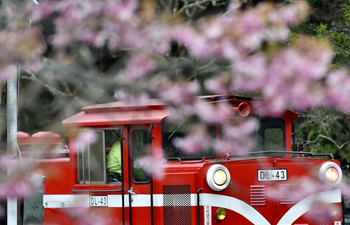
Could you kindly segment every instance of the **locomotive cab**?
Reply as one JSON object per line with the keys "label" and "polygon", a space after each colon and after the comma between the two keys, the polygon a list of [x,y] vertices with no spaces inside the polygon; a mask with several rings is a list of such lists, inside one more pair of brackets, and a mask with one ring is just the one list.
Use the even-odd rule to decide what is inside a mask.
{"label": "locomotive cab", "polygon": [[[173,140],[184,137],[189,129],[185,121],[176,124],[166,120],[169,114],[164,103],[155,100],[144,106],[136,106],[118,102],[84,107],[83,111],[63,121],[63,125],[71,127],[69,166],[65,171],[66,175],[59,178],[64,188],[53,187],[52,177],[46,177],[44,189],[44,224],[75,224],[75,216],[71,213],[67,213],[67,209],[74,209],[82,207],[92,213],[104,211],[109,216],[110,224],[162,224],[166,225],[215,224],[255,224],[259,225],[276,224],[320,224],[312,219],[308,213],[319,200],[331,208],[331,216],[322,222],[330,224],[341,224],[341,207],[340,190],[334,188],[341,178],[339,162],[332,159],[324,159],[329,155],[320,155],[292,151],[292,121],[297,119],[297,115],[291,111],[286,111],[282,116],[264,115],[254,110],[255,101],[249,98],[226,95],[225,99],[233,105],[232,119],[243,119],[247,116],[255,117],[259,122],[255,136],[257,147],[253,152],[242,156],[231,153],[217,153],[210,148],[200,153],[186,154],[176,147]],[[162,156],[165,162],[162,166],[162,177],[154,177],[143,168],[138,167],[137,160],[150,156]],[[312,180],[317,180],[333,187],[326,190],[318,189],[311,193],[298,194],[295,190],[304,190],[300,186]],[[213,126],[208,128],[210,134],[217,139],[221,138],[221,126]],[[203,97],[206,101],[215,103],[223,98],[216,96]],[[89,138],[82,144],[76,140],[85,132]],[[118,166],[110,165],[113,155],[117,157]],[[153,161],[145,167],[156,167],[159,162]]]}

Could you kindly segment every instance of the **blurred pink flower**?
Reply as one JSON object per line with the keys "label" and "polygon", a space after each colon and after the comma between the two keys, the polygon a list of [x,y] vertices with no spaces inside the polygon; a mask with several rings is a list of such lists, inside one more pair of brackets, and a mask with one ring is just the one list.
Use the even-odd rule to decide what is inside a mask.
{"label": "blurred pink flower", "polygon": [[213,147],[217,152],[222,153],[231,153],[239,155],[244,155],[254,150],[254,149],[256,145],[254,140],[250,136],[248,137],[241,136],[240,138],[225,137],[224,136],[222,140],[215,140],[213,146]]}
{"label": "blurred pink flower", "polygon": [[243,155],[248,153],[255,148],[255,141],[253,137],[252,139],[252,135],[256,132],[258,128],[258,120],[250,118],[252,119],[247,119],[242,121],[238,124],[233,124],[231,125],[227,124],[222,126],[222,140],[214,140],[214,149],[219,152],[224,153],[228,153],[230,152],[236,154]]}
{"label": "blurred pink flower", "polygon": [[[95,224],[103,225],[107,225],[112,223],[112,214],[108,212],[100,210],[91,210],[91,208],[77,207],[73,207],[75,208],[64,209],[63,211],[72,218],[76,220],[77,224],[82,225],[97,225]],[[113,220],[113,224],[119,224],[119,222],[116,222],[114,216]]]}
{"label": "blurred pink flower", "polygon": [[4,182],[0,183],[0,197],[1,199],[12,198],[19,198],[21,199],[29,197],[33,194],[34,194],[37,189],[37,184],[33,182],[33,180],[28,177],[20,177],[18,178],[10,178]]}
{"label": "blurred pink flower", "polygon": [[210,52],[210,48],[206,43],[206,39],[199,33],[190,27],[184,26],[178,26],[176,27],[175,27],[169,31],[169,36],[171,41],[180,43],[181,44],[186,47],[191,55],[202,58],[207,56],[208,52]]}
{"label": "blurred pink flower", "polygon": [[119,90],[115,92],[114,96],[118,101],[122,101],[123,102],[127,105],[138,105],[140,106],[148,104],[151,100],[149,95],[147,92],[137,93],[131,93],[124,89],[119,89]]}
{"label": "blurred pink flower", "polygon": [[240,38],[240,44],[246,48],[249,49],[253,49],[258,47],[263,40],[264,36],[264,25],[259,15],[252,11],[245,11],[242,15],[241,17],[237,18],[236,25],[237,32],[241,34],[243,38]]}
{"label": "blurred pink flower", "polygon": [[195,124],[197,125],[193,125],[189,128],[189,132],[185,138],[178,138],[174,140],[174,142],[175,146],[181,149],[184,153],[193,154],[209,149],[211,148],[210,144],[211,142],[210,137],[205,126],[200,124]]}
{"label": "blurred pink flower", "polygon": [[187,100],[191,100],[191,99],[195,98],[200,88],[198,82],[194,81],[193,82],[183,83],[179,82],[177,83],[169,82],[165,82],[159,85],[158,89],[158,93],[161,99],[165,100],[167,102],[173,103],[177,103],[177,104]]}
{"label": "blurred pink flower", "polygon": [[229,82],[224,79],[221,79],[221,77],[215,77],[217,78],[207,79],[205,82],[205,88],[209,91],[214,94],[220,95],[224,95],[229,93],[227,86],[225,83]]}
{"label": "blurred pink flower", "polygon": [[256,132],[258,128],[258,120],[254,118],[249,118],[245,120],[236,125],[227,125],[223,126],[223,133],[224,133],[226,137],[239,138],[246,136],[248,136]]}
{"label": "blurred pink flower", "polygon": [[222,102],[215,105],[208,103],[203,102],[201,101],[197,101],[195,105],[195,111],[196,113],[204,122],[218,124],[225,124],[229,119],[232,114],[232,106],[231,106],[227,103]]}
{"label": "blurred pink flower", "polygon": [[126,81],[128,83],[132,83],[140,79],[145,77],[148,74],[154,69],[156,65],[151,56],[146,54],[137,54],[139,55],[134,55],[128,62],[128,64],[125,72],[121,75],[121,79]]}
{"label": "blurred pink flower", "polygon": [[169,116],[167,118],[168,121],[176,122],[181,122],[187,117],[191,116],[195,113],[193,108],[192,105],[189,105],[185,103],[183,104],[175,104],[177,105],[167,107],[167,111],[169,112]]}
{"label": "blurred pink flower", "polygon": [[218,43],[221,55],[223,58],[228,60],[231,62],[233,62],[240,57],[240,53],[241,54],[238,49],[232,41],[227,38],[223,38],[217,41]]}
{"label": "blurred pink flower", "polygon": [[35,22],[46,19],[52,15],[55,12],[54,5],[49,2],[50,1],[40,1],[40,7],[37,7],[37,5],[34,5],[32,1],[27,1],[27,2],[26,6],[28,11],[30,11],[31,15],[29,16],[31,20],[31,22]]}
{"label": "blurred pink flower", "polygon": [[149,155],[141,158],[138,158],[135,162],[136,165],[149,175],[153,175],[156,180],[160,180],[163,179],[164,175],[163,171],[163,167],[165,163],[165,160],[162,155],[151,156]]}
{"label": "blurred pink flower", "polygon": [[71,35],[67,33],[61,32],[62,33],[58,33],[51,37],[51,42],[53,45],[58,47],[65,46],[69,45],[73,40]]}
{"label": "blurred pink flower", "polygon": [[269,81],[267,77],[266,71],[267,67],[267,61],[264,55],[260,54],[261,55],[257,55],[250,57],[242,58],[236,61],[233,68],[235,75],[234,79],[232,83],[232,89],[237,90],[250,92],[251,91],[256,91],[260,90],[266,86],[268,81]]}
{"label": "blurred pink flower", "polygon": [[17,159],[13,159],[8,156],[9,155],[3,154],[0,157],[0,169],[4,171],[9,170],[13,170],[19,166],[18,160]]}
{"label": "blurred pink flower", "polygon": [[310,206],[310,211],[305,214],[305,218],[306,217],[312,221],[320,223],[323,223],[329,221],[333,221],[334,219],[334,215],[332,215],[333,208],[331,207],[338,207],[332,204],[328,204],[322,201],[318,201],[316,200],[312,202]]}
{"label": "blurred pink flower", "polygon": [[98,137],[96,133],[90,130],[82,130],[74,140],[73,143],[73,147],[75,151],[85,150],[89,145],[96,142]]}
{"label": "blurred pink flower", "polygon": [[350,92],[350,77],[348,71],[344,70],[336,70],[329,74],[329,75],[326,80],[327,89],[326,96],[327,96],[326,101],[326,106],[329,107],[336,107],[345,113],[350,113],[350,98],[349,100]]}
{"label": "blurred pink flower", "polygon": [[1,69],[0,70],[0,82],[5,82],[9,79],[15,76],[16,76],[17,72],[17,66],[12,64],[6,66]]}

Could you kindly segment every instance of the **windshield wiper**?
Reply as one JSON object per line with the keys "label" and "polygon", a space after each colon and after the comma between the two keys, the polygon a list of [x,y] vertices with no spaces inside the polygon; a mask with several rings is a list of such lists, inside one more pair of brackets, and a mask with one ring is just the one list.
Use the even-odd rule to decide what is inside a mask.
{"label": "windshield wiper", "polygon": [[172,137],[179,128],[185,123],[188,118],[184,119],[182,123],[177,127],[175,128],[173,132],[169,135],[168,140]]}

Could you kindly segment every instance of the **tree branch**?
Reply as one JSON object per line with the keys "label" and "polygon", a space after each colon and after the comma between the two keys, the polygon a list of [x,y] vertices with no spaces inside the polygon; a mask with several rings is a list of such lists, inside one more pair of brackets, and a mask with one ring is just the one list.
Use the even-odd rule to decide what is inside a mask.
{"label": "tree branch", "polygon": [[36,75],[29,70],[25,68],[20,68],[26,72],[28,76],[22,76],[20,77],[21,79],[34,81],[40,84],[44,87],[51,93],[54,95],[59,95],[63,97],[73,97],[72,94],[63,92],[57,89],[56,88],[45,83],[39,79],[38,79]]}
{"label": "tree branch", "polygon": [[350,142],[344,142],[343,144],[339,145],[336,141],[329,137],[322,134],[319,134],[316,138],[316,139],[312,141],[308,141],[307,144],[311,144],[309,143],[313,144],[315,143],[321,138],[325,139],[331,142],[340,150],[344,148],[344,146],[345,146]]}
{"label": "tree branch", "polygon": [[207,3],[212,2],[212,0],[203,0],[199,1],[195,1],[194,3],[185,3],[183,7],[177,12],[179,14],[183,12],[184,10],[188,10],[192,8],[197,7],[203,9],[203,7],[206,8],[203,6],[202,5],[202,4],[206,4]]}

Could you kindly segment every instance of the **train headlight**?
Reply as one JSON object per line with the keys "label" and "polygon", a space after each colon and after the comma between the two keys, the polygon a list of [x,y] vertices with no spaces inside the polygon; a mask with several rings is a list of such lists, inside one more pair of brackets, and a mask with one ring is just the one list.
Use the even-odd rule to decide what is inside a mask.
{"label": "train headlight", "polygon": [[219,208],[216,212],[216,218],[220,221],[224,220],[226,217],[227,213],[225,209],[223,208]]}
{"label": "train headlight", "polygon": [[335,217],[339,213],[339,209],[337,205],[331,204],[329,206],[331,216]]}
{"label": "train headlight", "polygon": [[339,184],[342,178],[342,172],[339,166],[333,162],[324,162],[320,168],[319,172],[319,176],[320,180],[326,183],[331,185],[335,185]]}
{"label": "train headlight", "polygon": [[219,169],[220,170],[215,171],[213,177],[213,179],[215,183],[216,184],[220,186],[224,184],[225,184],[226,180],[227,180],[227,176],[225,172],[223,170]]}
{"label": "train headlight", "polygon": [[219,164],[215,164],[210,167],[207,173],[207,182],[209,186],[212,190],[219,191],[223,190],[229,185],[230,181],[230,174],[228,170],[225,166]]}

